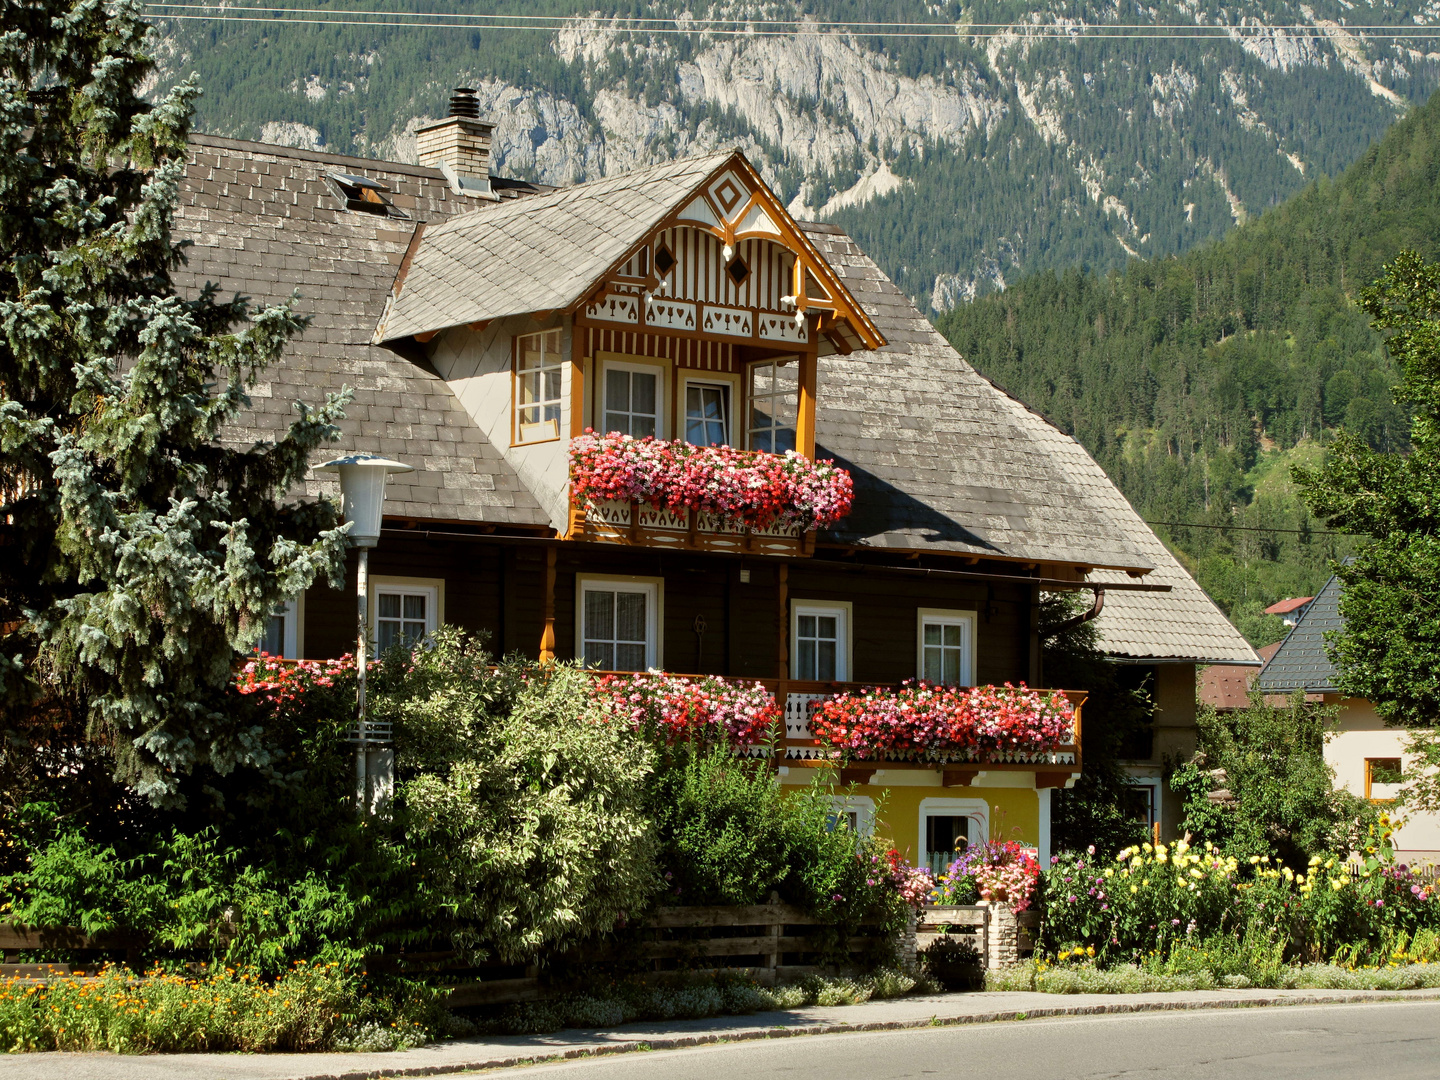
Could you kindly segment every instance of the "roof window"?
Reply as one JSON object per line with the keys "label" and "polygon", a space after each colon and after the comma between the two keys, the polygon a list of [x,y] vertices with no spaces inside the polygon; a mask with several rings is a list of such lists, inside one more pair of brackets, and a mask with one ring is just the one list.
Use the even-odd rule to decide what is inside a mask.
{"label": "roof window", "polygon": [[399,216],[404,216],[385,196],[391,191],[386,185],[364,176],[349,174],[329,174],[328,178],[339,190],[345,201],[346,209],[349,210],[387,216],[393,213]]}

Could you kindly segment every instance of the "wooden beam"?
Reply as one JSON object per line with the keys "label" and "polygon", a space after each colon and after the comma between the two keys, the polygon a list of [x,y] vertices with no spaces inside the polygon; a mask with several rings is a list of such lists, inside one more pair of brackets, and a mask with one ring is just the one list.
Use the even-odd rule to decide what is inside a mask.
{"label": "wooden beam", "polygon": [[788,564],[782,562],[777,569],[777,587],[776,591],[777,605],[777,673],[782,684],[789,680],[789,644],[788,635],[789,623]]}
{"label": "wooden beam", "polygon": [[817,353],[812,350],[799,354],[799,395],[796,431],[796,451],[807,458],[813,458],[815,451],[816,425],[816,397],[818,364]]}
{"label": "wooden beam", "polygon": [[467,328],[473,332],[478,333],[482,331],[489,325],[491,320],[482,320],[474,322],[468,323]]}
{"label": "wooden beam", "polygon": [[584,430],[584,393],[585,389],[584,370],[584,342],[587,336],[580,327],[572,325],[572,338],[570,412],[569,437],[574,438],[580,436]]}
{"label": "wooden beam", "polygon": [[971,786],[981,770],[977,767],[947,767],[942,769],[942,787]]}
{"label": "wooden beam", "polygon": [[556,660],[555,611],[555,596],[557,547],[547,546],[545,550],[545,573],[543,607],[544,627],[541,640],[539,658],[541,662]]}
{"label": "wooden beam", "polygon": [[840,783],[844,785],[855,784],[868,784],[870,780],[879,769],[874,766],[844,766],[839,771]]}
{"label": "wooden beam", "polygon": [[413,335],[415,340],[423,344],[428,343],[436,337],[439,331],[427,331]]}

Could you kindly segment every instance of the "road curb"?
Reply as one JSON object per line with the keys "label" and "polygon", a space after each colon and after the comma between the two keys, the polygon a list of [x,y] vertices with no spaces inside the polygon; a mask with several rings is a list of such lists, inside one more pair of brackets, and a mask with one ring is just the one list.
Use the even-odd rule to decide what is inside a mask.
{"label": "road curb", "polygon": [[486,1058],[464,1063],[309,1074],[293,1080],[372,1080],[379,1077],[436,1076],[556,1062],[632,1052],[677,1049],[714,1044],[833,1034],[958,1026],[1079,1016],[1176,1011],[1191,1011],[1305,1005],[1379,1003],[1440,1000],[1440,989],[1378,993],[1373,991],[1321,993],[1304,996],[1251,997],[1228,999],[1117,1002],[963,1014],[948,1017],[857,1023],[829,1023],[780,1028],[753,1028],[721,1033],[690,1035],[575,1047],[557,1051]]}

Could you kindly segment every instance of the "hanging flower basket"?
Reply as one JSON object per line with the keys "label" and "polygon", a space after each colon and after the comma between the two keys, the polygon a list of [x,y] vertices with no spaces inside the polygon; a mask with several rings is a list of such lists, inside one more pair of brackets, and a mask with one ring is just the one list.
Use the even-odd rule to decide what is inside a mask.
{"label": "hanging flower basket", "polygon": [[890,755],[941,760],[958,753],[980,758],[1016,753],[1028,755],[1047,753],[1074,739],[1074,707],[1061,691],[1032,690],[1023,685],[985,686],[961,689],[908,681],[898,689],[878,687],[834,696],[817,704],[810,719],[810,731],[824,744],[852,758],[865,759]]}
{"label": "hanging flower basket", "polygon": [[729,528],[817,530],[832,526],[850,512],[853,501],[853,483],[849,473],[830,461],[812,461],[792,451],[781,454],[737,450],[727,446],[696,446],[680,441],[638,439],[614,433],[602,436],[588,430],[570,442],[571,500],[578,509],[608,501],[644,503],[679,515],[694,510]]}

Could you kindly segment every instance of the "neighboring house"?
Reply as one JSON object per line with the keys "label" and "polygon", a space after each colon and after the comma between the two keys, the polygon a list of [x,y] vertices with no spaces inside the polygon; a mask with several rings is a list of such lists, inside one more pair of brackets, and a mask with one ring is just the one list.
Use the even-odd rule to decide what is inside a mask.
{"label": "neighboring house", "polygon": [[[1394,799],[1406,769],[1412,765],[1404,751],[1407,731],[1386,726],[1368,700],[1344,696],[1336,684],[1337,672],[1326,651],[1326,637],[1344,628],[1340,611],[1341,583],[1332,576],[1259,674],[1259,685],[1268,697],[1304,691],[1309,699],[1340,706],[1338,728],[1326,738],[1325,759],[1336,775],[1336,782],[1356,795],[1382,803]],[[1410,862],[1440,862],[1440,813],[1410,813],[1395,838],[1399,857]]]}
{"label": "neighboring house", "polygon": [[1280,600],[1264,609],[1263,613],[1280,617],[1284,625],[1288,628],[1294,627],[1303,616],[1314,597],[1300,597]]}
{"label": "neighboring house", "polygon": [[1249,706],[1251,689],[1264,663],[1268,662],[1283,642],[1276,642],[1254,650],[1260,662],[1253,664],[1226,666],[1208,666],[1201,669],[1198,691],[1199,705],[1210,707],[1221,713],[1232,712]]}
{"label": "neighboring house", "polygon": [[[1038,623],[1041,590],[1103,590],[1102,635],[1111,654],[1153,677],[1160,706],[1153,745],[1136,748],[1134,767],[1161,820],[1160,757],[1193,741],[1195,663],[1253,663],[1254,655],[1078,444],[977,375],[840,228],[795,221],[738,151],[690,158],[559,190],[488,176],[489,129],[461,94],[456,115],[420,130],[418,167],[197,135],[177,227],[194,245],[176,283],[191,290],[208,281],[267,303],[299,293],[311,325],[255,388],[242,439],[270,439],[294,414],[294,402],[353,387],[338,453],[377,452],[417,467],[388,486],[382,542],[371,554],[370,629],[379,644],[415,639],[445,622],[488,635],[495,653],[763,679],[785,704],[789,747],[779,781],[804,784],[817,770],[805,727],[808,703],[837,689],[929,676],[966,684],[1045,683]],[[571,506],[568,444],[588,428],[833,458],[854,476],[854,511],[827,533],[739,533],[639,505]],[[858,784],[841,808],[866,828],[884,795],[884,829],[913,860],[927,863],[988,832],[1017,835],[1048,853],[1050,793],[1080,776],[1080,751],[1072,744],[1052,754],[931,767],[886,760],[838,777]],[[344,590],[318,585],[277,613],[267,642],[284,656],[333,657],[354,648],[354,557]],[[335,490],[317,478],[310,495]]]}

